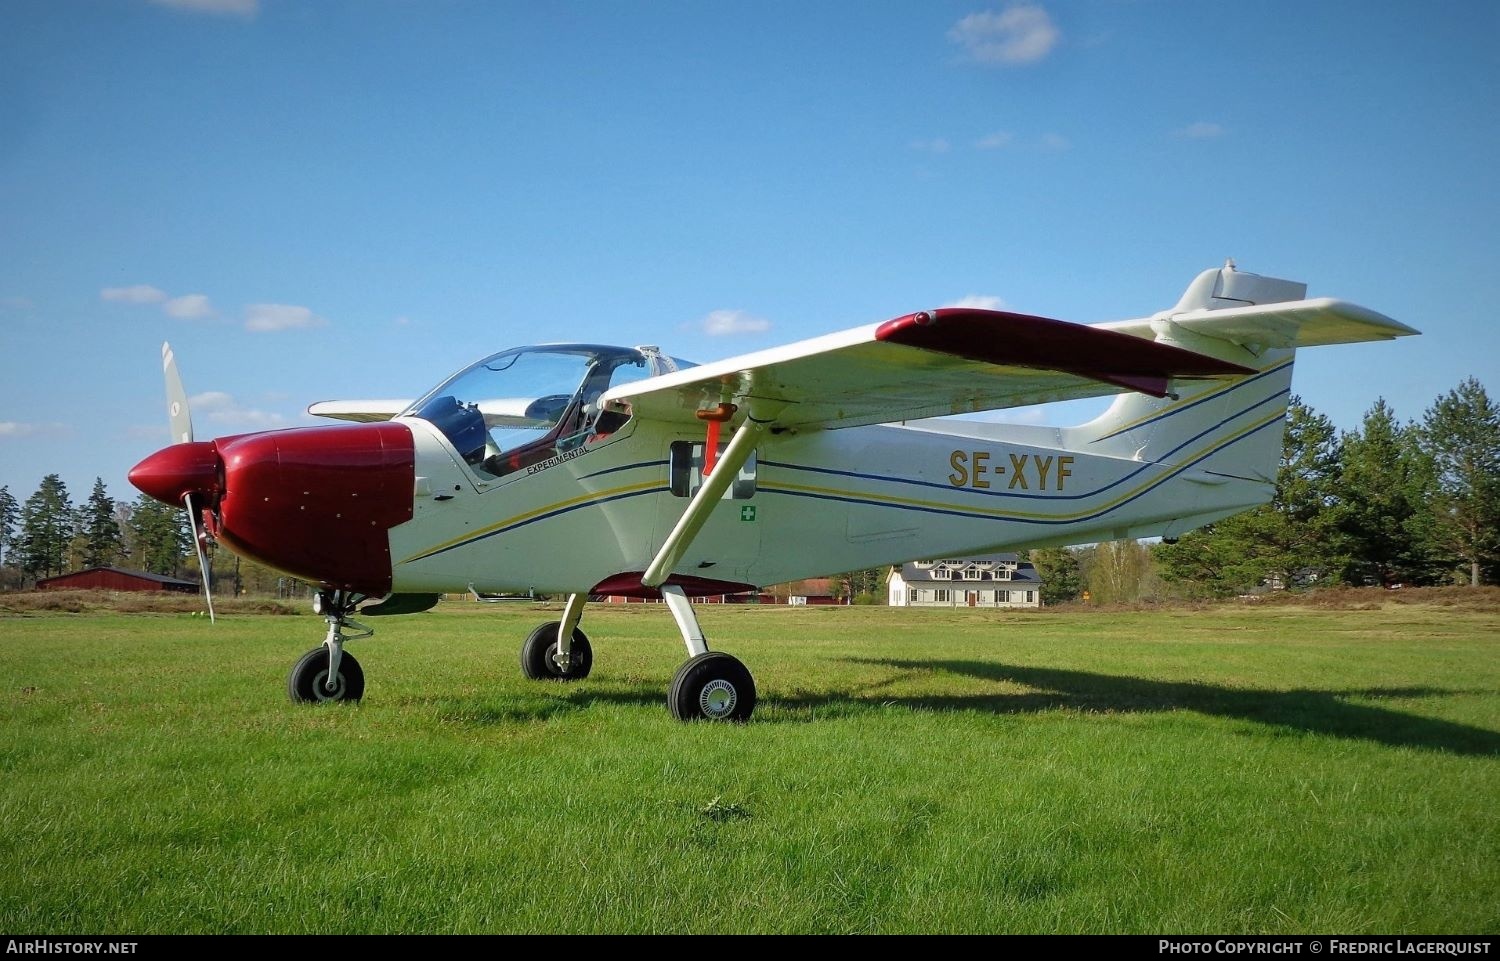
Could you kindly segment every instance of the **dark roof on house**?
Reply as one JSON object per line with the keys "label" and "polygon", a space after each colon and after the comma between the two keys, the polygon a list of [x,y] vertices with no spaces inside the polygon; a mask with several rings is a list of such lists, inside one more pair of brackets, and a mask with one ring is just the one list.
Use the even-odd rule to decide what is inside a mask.
{"label": "dark roof on house", "polygon": [[932,576],[936,566],[918,568],[916,564],[966,565],[972,563],[986,565],[1015,564],[1009,581],[1000,580],[979,582],[971,581],[967,583],[1000,583],[1035,587],[1043,583],[1035,567],[1028,561],[1021,560],[1019,554],[1011,552],[959,558],[937,558],[930,561],[910,561],[900,565],[899,574],[907,584],[938,583],[947,585],[955,582],[947,578],[937,579]]}
{"label": "dark roof on house", "polygon": [[77,571],[74,571],[38,580],[38,584],[75,577],[84,574],[100,571],[107,571],[138,579],[166,585],[191,587],[196,589],[200,586],[198,582],[142,571],[126,569],[110,566],[97,566]]}

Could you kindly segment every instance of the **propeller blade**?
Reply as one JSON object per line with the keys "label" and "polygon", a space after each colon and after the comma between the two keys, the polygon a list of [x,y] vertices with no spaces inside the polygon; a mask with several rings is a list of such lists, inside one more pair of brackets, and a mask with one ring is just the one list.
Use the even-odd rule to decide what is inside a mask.
{"label": "propeller blade", "polygon": [[198,512],[193,502],[193,495],[189,492],[184,497],[190,521],[195,549],[200,566],[204,595],[211,622],[216,624],[215,614],[212,602],[211,589],[211,573],[203,543],[203,533],[200,528]]}
{"label": "propeller blade", "polygon": [[173,443],[188,443],[193,441],[193,431],[187,395],[175,361],[175,357],[169,343],[164,342],[162,348],[163,366],[168,406],[169,420]]}

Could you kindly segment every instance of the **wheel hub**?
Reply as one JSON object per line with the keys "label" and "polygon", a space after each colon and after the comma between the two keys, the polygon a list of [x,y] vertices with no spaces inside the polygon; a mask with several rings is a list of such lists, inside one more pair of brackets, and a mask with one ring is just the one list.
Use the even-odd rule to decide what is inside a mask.
{"label": "wheel hub", "polygon": [[320,701],[337,701],[342,699],[345,691],[345,679],[341,672],[337,677],[334,684],[330,687],[328,671],[324,670],[318,673],[314,679],[313,690],[314,696]]}
{"label": "wheel hub", "polygon": [[738,701],[738,695],[732,683],[722,679],[716,679],[703,686],[699,696],[699,703],[704,716],[715,719],[725,717],[732,713]]}

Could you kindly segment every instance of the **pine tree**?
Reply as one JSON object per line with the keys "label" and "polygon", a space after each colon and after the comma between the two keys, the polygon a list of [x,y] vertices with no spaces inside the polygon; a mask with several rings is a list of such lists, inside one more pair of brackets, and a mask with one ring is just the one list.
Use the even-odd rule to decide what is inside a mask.
{"label": "pine tree", "polygon": [[17,534],[20,515],[20,508],[15,498],[10,492],[7,486],[0,486],[0,563],[10,562]]}
{"label": "pine tree", "polygon": [[1374,583],[1383,585],[1428,583],[1432,579],[1430,563],[1423,546],[1423,522],[1432,491],[1432,465],[1417,446],[1415,429],[1398,425],[1392,410],[1382,398],[1366,413],[1360,431],[1343,434],[1339,449],[1337,525],[1347,551],[1344,579],[1353,584]]}
{"label": "pine tree", "polygon": [[1331,421],[1293,397],[1289,404],[1283,452],[1273,502],[1184,535],[1176,545],[1163,545],[1155,552],[1167,579],[1192,581],[1209,593],[1228,594],[1268,584],[1288,587],[1314,581],[1325,583],[1336,580],[1346,565],[1334,507],[1337,492],[1338,454],[1335,429]]}
{"label": "pine tree", "polygon": [[113,564],[125,553],[122,533],[115,516],[116,504],[113,498],[109,497],[102,479],[97,477],[90,496],[82,511],[79,525],[84,541],[82,564],[86,567],[105,566]]}
{"label": "pine tree", "polygon": [[142,495],[132,508],[129,524],[131,535],[133,557],[146,571],[167,575],[177,574],[181,568],[184,557],[193,550],[191,536],[187,528],[186,512]]}
{"label": "pine tree", "polygon": [[1478,380],[1472,376],[1440,398],[1426,411],[1421,428],[1421,445],[1434,464],[1437,486],[1426,532],[1434,548],[1457,565],[1463,565],[1469,584],[1478,586],[1487,574],[1493,580],[1500,557],[1500,412]]}
{"label": "pine tree", "polygon": [[73,534],[73,512],[66,486],[58,474],[49,474],[44,478],[36,492],[28,498],[21,510],[17,551],[22,569],[35,578],[63,572],[66,568],[67,550]]}
{"label": "pine tree", "polygon": [[1062,604],[1077,599],[1083,590],[1079,554],[1074,550],[1063,547],[1042,548],[1029,551],[1029,558],[1042,581],[1042,598],[1046,604]]}

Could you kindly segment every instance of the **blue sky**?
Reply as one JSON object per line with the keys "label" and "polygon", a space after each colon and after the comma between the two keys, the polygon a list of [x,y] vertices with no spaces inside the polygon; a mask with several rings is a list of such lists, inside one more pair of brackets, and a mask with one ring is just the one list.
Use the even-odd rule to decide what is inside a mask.
{"label": "blue sky", "polygon": [[80,501],[97,474],[123,499],[128,467],[167,440],[157,351],[170,339],[193,395],[199,437],[305,423],[308,402],[337,398],[413,396],[476,356],[523,343],[566,340],[655,345],[707,361],[975,296],[1022,311],[1088,323],[1144,315],[1171,305],[1195,273],[1233,256],[1242,269],[1309,282],[1311,295],[1349,298],[1424,330],[1417,340],[1304,352],[1294,389],[1346,429],[1382,394],[1408,419],[1468,374],[1500,393],[1500,53],[1500,3],[1070,1],[868,3],[495,2],[488,0],[12,0],[0,5],[0,482],[23,500],[47,472],[59,472]]}

